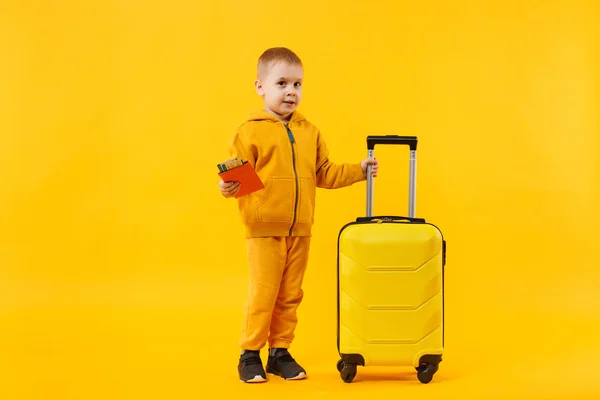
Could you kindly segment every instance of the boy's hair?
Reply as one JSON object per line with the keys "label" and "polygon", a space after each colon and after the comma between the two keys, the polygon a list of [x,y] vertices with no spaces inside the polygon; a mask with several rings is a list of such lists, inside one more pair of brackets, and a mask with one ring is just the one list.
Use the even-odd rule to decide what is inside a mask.
{"label": "boy's hair", "polygon": [[283,47],[274,47],[268,49],[262,53],[258,60],[257,75],[259,78],[265,76],[272,65],[278,62],[285,62],[291,65],[296,65],[302,67],[302,63],[299,57],[291,50],[287,48]]}

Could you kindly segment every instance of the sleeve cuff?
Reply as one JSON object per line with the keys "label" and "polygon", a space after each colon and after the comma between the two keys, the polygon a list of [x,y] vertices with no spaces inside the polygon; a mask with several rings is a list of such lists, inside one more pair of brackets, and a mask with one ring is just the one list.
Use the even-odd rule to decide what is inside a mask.
{"label": "sleeve cuff", "polygon": [[363,173],[362,168],[360,163],[356,164],[353,164],[351,170],[351,179],[352,183],[356,183],[362,181],[367,179]]}

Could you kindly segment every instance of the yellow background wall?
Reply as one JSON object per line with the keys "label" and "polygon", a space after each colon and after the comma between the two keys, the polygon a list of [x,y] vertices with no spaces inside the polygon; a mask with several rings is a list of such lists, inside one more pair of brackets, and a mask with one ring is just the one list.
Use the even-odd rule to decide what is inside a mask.
{"label": "yellow background wall", "polygon": [[[414,394],[426,398],[454,392],[480,399],[486,396],[600,393],[594,360],[599,354],[600,265],[598,261],[599,185],[600,5],[593,1],[374,1],[352,4],[341,0],[296,2],[256,1],[156,1],[64,2],[1,2],[0,11],[0,399],[219,398],[214,392],[264,396],[286,391],[287,395]],[[250,109],[262,106],[252,87],[256,59],[266,47],[281,45],[294,49],[305,62],[305,93],[301,110],[323,130],[335,161],[357,162],[366,156],[365,137],[369,134],[408,134],[420,137],[417,214],[439,225],[448,240],[446,291],[446,357],[433,385],[421,386],[411,372],[358,370],[362,384],[343,385],[336,372],[336,243],[339,227],[364,213],[365,185],[318,193],[317,222],[294,353],[312,376],[292,389],[277,381],[252,389],[237,382],[238,333],[246,285],[244,240],[234,201],[220,198],[216,164],[227,156],[227,140]],[[407,150],[380,148],[381,173],[375,184],[375,213],[406,214]]]}

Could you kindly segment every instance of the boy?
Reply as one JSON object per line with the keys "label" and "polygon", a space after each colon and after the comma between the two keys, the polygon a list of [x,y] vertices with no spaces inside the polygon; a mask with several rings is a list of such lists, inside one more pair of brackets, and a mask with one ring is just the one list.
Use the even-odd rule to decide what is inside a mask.
{"label": "boy", "polygon": [[[239,198],[238,205],[246,230],[249,271],[249,286],[248,297],[245,303],[238,374],[242,382],[266,382],[266,377],[259,351],[269,342],[269,352],[266,371],[289,380],[306,378],[306,372],[292,357],[288,350],[293,339],[297,320],[296,311],[303,297],[302,282],[307,264],[313,219],[316,187],[332,189],[348,186],[366,179],[367,166],[372,165],[372,176],[377,176],[378,164],[376,159],[366,159],[356,164],[334,164],[329,160],[327,148],[319,130],[297,111],[302,95],[303,66],[296,54],[288,49],[279,47],[266,50],[259,58],[255,86],[257,92],[263,99],[265,109],[254,113],[237,130],[229,143],[230,155],[247,161],[252,165],[265,185],[265,189]],[[239,182],[221,182],[220,187],[222,195],[228,198],[234,196],[240,188]]]}

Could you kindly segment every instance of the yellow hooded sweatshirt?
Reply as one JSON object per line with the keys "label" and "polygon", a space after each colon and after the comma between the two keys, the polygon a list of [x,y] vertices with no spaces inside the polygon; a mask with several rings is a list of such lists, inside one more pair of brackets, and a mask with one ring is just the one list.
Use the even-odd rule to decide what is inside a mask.
{"label": "yellow hooded sweatshirt", "polygon": [[287,125],[266,111],[258,111],[250,114],[249,118],[236,131],[229,143],[230,155],[247,161],[253,166],[266,188],[237,199],[242,221],[246,227],[246,237],[291,236],[311,236],[311,231],[314,220],[315,198],[316,187],[332,189],[348,186],[365,179],[360,163],[352,164],[335,164],[329,160],[327,148],[319,129],[298,112],[294,113]]}

